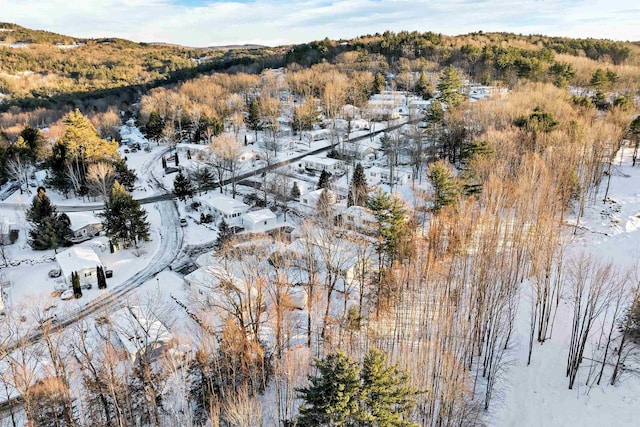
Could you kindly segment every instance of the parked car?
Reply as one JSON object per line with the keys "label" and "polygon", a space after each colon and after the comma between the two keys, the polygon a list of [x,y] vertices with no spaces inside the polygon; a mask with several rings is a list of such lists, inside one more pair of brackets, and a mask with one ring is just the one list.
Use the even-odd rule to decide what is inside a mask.
{"label": "parked car", "polygon": [[180,226],[184,227],[188,225],[187,219],[185,218],[181,218],[180,221]]}
{"label": "parked car", "polygon": [[60,298],[63,300],[69,300],[74,298],[74,294],[73,290],[69,289],[67,289],[61,293]]}
{"label": "parked car", "polygon": [[79,287],[81,287],[81,289],[89,290],[92,289],[92,284],[90,283],[85,283],[87,284],[83,284]]}
{"label": "parked car", "polygon": [[105,277],[108,278],[112,278],[113,274],[113,270],[109,269],[105,270]]}
{"label": "parked car", "polygon": [[48,276],[52,278],[56,278],[61,276],[61,269],[57,268],[53,268],[55,269],[51,269],[48,273]]}

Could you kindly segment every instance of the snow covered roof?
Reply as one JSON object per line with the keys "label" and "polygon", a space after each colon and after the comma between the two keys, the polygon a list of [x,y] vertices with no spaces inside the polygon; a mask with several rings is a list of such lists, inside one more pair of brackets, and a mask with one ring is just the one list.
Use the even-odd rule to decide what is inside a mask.
{"label": "snow covered roof", "polygon": [[92,248],[84,246],[75,246],[56,255],[55,258],[64,274],[65,277],[69,275],[74,271],[80,271],[87,268],[94,268],[98,265],[101,265],[101,261],[96,253]]}
{"label": "snow covered roof", "polygon": [[197,198],[200,202],[205,204],[224,214],[231,214],[239,212],[243,212],[249,209],[248,205],[239,200],[231,198],[226,196],[216,195],[204,195]]}
{"label": "snow covered roof", "polygon": [[111,315],[111,321],[115,327],[110,338],[112,341],[116,339],[117,343],[130,354],[136,354],[147,346],[155,342],[167,341],[171,339],[171,334],[166,327],[160,320],[148,318],[139,306],[131,306],[118,310]]}
{"label": "snow covered roof", "polygon": [[367,173],[368,175],[372,175],[376,174],[383,175],[381,174],[388,175],[389,173],[389,169],[387,168],[383,168],[378,166],[374,166],[372,167],[367,169]]}
{"label": "snow covered roof", "polygon": [[88,225],[97,224],[101,224],[101,220],[91,213],[87,212],[69,212],[67,214],[71,222],[71,226],[72,230],[77,230],[82,228]]}
{"label": "snow covered roof", "polygon": [[341,212],[341,215],[348,215],[359,218],[363,220],[375,222],[377,218],[373,214],[371,210],[365,207],[353,205],[353,206],[348,207]]}
{"label": "snow covered roof", "polygon": [[246,213],[244,216],[245,221],[256,223],[269,220],[276,219],[276,215],[269,209],[263,209]]}
{"label": "snow covered roof", "polygon": [[343,163],[340,160],[326,157],[314,156],[308,156],[304,158],[305,161],[328,166],[334,165],[339,163]]}

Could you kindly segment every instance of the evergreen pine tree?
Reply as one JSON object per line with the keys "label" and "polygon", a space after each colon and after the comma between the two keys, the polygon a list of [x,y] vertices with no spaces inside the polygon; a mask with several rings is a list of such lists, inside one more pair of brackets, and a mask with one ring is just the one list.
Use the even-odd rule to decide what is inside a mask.
{"label": "evergreen pine tree", "polygon": [[386,365],[386,359],[384,353],[376,349],[370,349],[365,356],[360,373],[361,384],[360,403],[360,410],[358,416],[358,425],[367,426],[392,427],[418,427],[418,425],[407,420],[414,405],[416,391],[408,385],[409,380],[406,374],[400,371],[394,366],[390,367]]}
{"label": "evergreen pine tree", "polygon": [[164,128],[164,122],[159,114],[155,109],[149,114],[149,119],[144,128],[146,137],[155,141],[159,140],[162,136]]}
{"label": "evergreen pine tree", "polygon": [[407,225],[407,213],[400,199],[387,193],[379,188],[368,201],[368,207],[372,212],[378,223],[378,232],[380,239],[377,250],[380,255],[385,254],[389,262],[398,259],[401,253],[401,248],[404,242],[408,232]]}
{"label": "evergreen pine tree", "polygon": [[431,87],[428,80],[426,73],[422,71],[416,83],[415,82],[414,90],[416,94],[426,100],[432,98]]}
{"label": "evergreen pine tree", "polygon": [[355,168],[350,185],[348,195],[347,206],[366,206],[368,194],[368,188],[363,166],[359,162]]}
{"label": "evergreen pine tree", "polygon": [[174,157],[175,161],[175,165],[176,167],[179,166],[179,156],[177,150],[176,151]]}
{"label": "evergreen pine tree", "polygon": [[382,73],[378,72],[374,77],[373,90],[374,93],[382,93],[386,88],[386,81],[384,76]]}
{"label": "evergreen pine tree", "polygon": [[296,181],[294,181],[291,191],[290,195],[292,199],[297,200],[298,200],[301,194],[301,193]]}
{"label": "evergreen pine tree", "polygon": [[260,116],[259,97],[250,102],[248,109],[248,114],[245,120],[248,129],[255,132],[255,139],[257,142],[257,132],[262,129],[262,125]]}
{"label": "evergreen pine tree", "polygon": [[330,187],[330,173],[323,169],[320,175],[317,187],[317,189],[329,189]]}
{"label": "evergreen pine tree", "polygon": [[318,372],[317,376],[309,376],[310,386],[298,390],[300,397],[304,402],[299,410],[298,425],[302,427],[321,426],[346,426],[353,425],[358,412],[359,390],[358,366],[352,359],[340,350],[335,353],[330,354],[324,359],[315,361]]}
{"label": "evergreen pine tree", "polygon": [[26,212],[26,219],[31,223],[32,227],[29,232],[29,237],[28,241],[31,247],[37,250],[56,249],[62,246],[70,246],[68,238],[72,233],[70,227],[70,220],[66,214],[58,214],[56,207],[52,205],[43,187],[39,187],[37,195],[33,198],[31,206]]}
{"label": "evergreen pine tree", "polygon": [[446,206],[454,203],[460,192],[460,187],[458,181],[449,167],[441,160],[430,164],[428,172],[428,178],[430,179],[434,192],[433,211],[436,213]]}
{"label": "evergreen pine tree", "polygon": [[460,153],[459,159],[463,166],[467,167],[469,163],[479,156],[491,156],[494,152],[494,151],[489,141],[483,140],[480,141],[474,140],[470,141],[464,141]]}
{"label": "evergreen pine tree", "polygon": [[627,136],[633,144],[634,150],[632,156],[632,166],[635,166],[637,162],[640,145],[640,115],[638,115],[631,123],[627,132]]}
{"label": "evergreen pine tree", "polygon": [[32,160],[36,160],[40,153],[42,148],[46,142],[39,129],[26,125],[20,133],[19,137],[23,139],[27,149],[27,157]]}
{"label": "evergreen pine tree", "polygon": [[117,180],[113,185],[109,199],[105,201],[104,211],[100,215],[103,219],[103,227],[106,235],[110,238],[136,245],[139,240],[149,240],[149,225],[147,221],[147,214],[138,201],[134,200],[133,198]]}
{"label": "evergreen pine tree", "polygon": [[82,297],[82,291],[80,283],[80,280],[78,272],[73,271],[71,276],[73,293],[75,298],[78,299]]}
{"label": "evergreen pine tree", "polygon": [[451,107],[455,107],[462,101],[463,97],[461,91],[462,86],[460,80],[456,71],[452,65],[450,65],[444,69],[437,85],[437,89],[439,92],[439,97],[440,101]]}
{"label": "evergreen pine tree", "polygon": [[182,174],[181,170],[174,180],[174,193],[178,198],[179,200],[184,201],[188,198],[192,198],[194,194],[194,190],[190,180]]}
{"label": "evergreen pine tree", "polygon": [[113,163],[115,170],[115,178],[127,191],[132,192],[134,189],[134,185],[137,177],[134,171],[128,168],[125,161],[120,160]]}
{"label": "evergreen pine tree", "polygon": [[97,271],[97,279],[98,289],[104,289],[107,287],[106,278],[103,267],[99,265],[98,265],[96,269]]}
{"label": "evergreen pine tree", "polygon": [[76,172],[80,174],[83,181],[86,170],[86,164],[104,159],[112,159],[117,158],[117,153],[118,143],[115,141],[107,141],[102,138],[89,119],[76,109],[65,116],[63,120],[65,131],[61,138],[59,139],[58,144],[64,144],[67,149],[67,154],[68,164],[76,167]]}
{"label": "evergreen pine tree", "polygon": [[425,114],[425,119],[430,126],[442,125],[444,120],[444,110],[442,104],[439,100],[435,99],[428,108]]}
{"label": "evergreen pine tree", "polygon": [[227,223],[223,218],[220,223],[218,227],[218,235],[216,241],[216,247],[219,248],[223,247],[225,243],[229,241],[233,235],[232,231],[229,227]]}
{"label": "evergreen pine tree", "polygon": [[51,177],[48,180],[47,186],[48,185],[59,190],[65,195],[69,192],[71,185],[67,172],[67,163],[69,160],[68,148],[64,143],[56,142],[53,146],[51,155],[48,160],[48,165],[52,173]]}

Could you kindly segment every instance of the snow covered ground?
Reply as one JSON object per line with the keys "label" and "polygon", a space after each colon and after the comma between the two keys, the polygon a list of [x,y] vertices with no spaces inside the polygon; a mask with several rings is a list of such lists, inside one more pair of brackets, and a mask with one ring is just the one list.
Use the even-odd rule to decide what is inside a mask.
{"label": "snow covered ground", "polygon": [[[503,376],[501,397],[495,401],[487,424],[501,427],[568,426],[638,426],[638,410],[640,406],[640,372],[627,371],[616,386],[609,385],[608,380],[611,374],[611,366],[606,369],[601,385],[590,388],[585,386],[591,360],[583,360],[574,389],[569,391],[565,372],[571,330],[572,306],[565,300],[561,300],[551,338],[542,345],[535,343],[531,365],[526,366],[528,348],[529,316],[530,306],[526,298],[522,296],[518,314],[513,350],[508,356],[509,362]],[[580,221],[581,225],[568,247],[569,254],[590,253],[605,261],[612,261],[619,266],[637,266],[640,261],[640,167],[630,168],[630,149],[622,160],[618,159],[611,181],[608,203],[603,203],[604,183],[596,201],[586,206],[584,217]],[[600,329],[597,325],[589,344],[596,342]],[[572,235],[574,218],[568,220],[567,233]],[[593,358],[593,350],[588,345],[585,358]],[[627,366],[638,371],[638,366]],[[637,278],[633,285],[638,285]]]}
{"label": "snow covered ground", "polygon": [[[26,242],[28,226],[24,218],[24,207],[29,205],[33,194],[14,193],[4,204],[0,203],[0,216],[18,225],[20,237],[14,245],[6,247],[6,255],[11,265],[0,270],[4,280],[12,281],[13,287],[7,291],[9,308],[36,301],[51,301],[60,313],[80,308],[108,292],[117,292],[135,283],[136,293],[127,294],[127,298],[136,298],[159,291],[164,302],[174,308],[175,316],[172,332],[180,336],[190,335],[191,321],[174,300],[187,301],[188,296],[183,286],[182,275],[167,268],[185,255],[176,251],[187,246],[212,242],[218,236],[215,226],[198,225],[196,215],[188,211],[187,203],[171,201],[145,205],[151,225],[151,241],[143,245],[141,252],[128,249],[112,254],[103,250],[105,238],[92,239],[79,245],[94,247],[104,265],[115,272],[113,278],[108,279],[108,291],[86,290],[81,300],[63,301],[51,295],[58,279],[48,277],[47,272],[56,266],[53,251],[33,251]],[[486,421],[489,426],[632,426],[638,424],[637,412],[640,407],[640,374],[627,371],[616,386],[608,385],[609,367],[600,386],[585,387],[590,361],[586,359],[580,369],[575,389],[569,390],[565,370],[573,309],[566,299],[561,300],[554,324],[552,337],[542,345],[535,344],[531,365],[526,367],[529,326],[529,302],[523,289],[511,350],[507,355],[508,362],[496,391],[500,393],[493,401]],[[566,234],[571,238],[568,255],[587,252],[622,266],[635,266],[640,262],[640,167],[630,168],[630,154],[629,150],[616,163],[607,202],[602,202],[604,188],[595,201],[587,205],[577,232],[573,236],[572,217],[567,218]],[[149,143],[150,151],[141,150],[135,153],[124,153],[124,147],[119,148],[130,168],[135,169],[139,177],[133,197],[140,198],[164,193],[172,188],[175,174],[163,174],[160,157],[168,152],[166,146]],[[91,205],[100,206],[102,202],[65,197],[49,191],[52,202],[59,206]],[[186,148],[194,152],[203,146],[180,145],[180,165],[190,168],[196,160],[196,155],[190,162],[186,157]],[[413,195],[411,185],[394,187],[411,204]],[[137,129],[130,129],[128,138],[141,143],[147,142]],[[319,149],[326,141],[300,145],[300,149]],[[300,152],[286,150],[277,157],[282,160]],[[340,177],[336,184],[345,188],[350,176]],[[178,227],[178,217],[187,218],[187,227]],[[592,349],[587,349],[587,357],[592,358]],[[594,334],[591,343],[599,338]],[[639,370],[640,366],[627,366]]]}

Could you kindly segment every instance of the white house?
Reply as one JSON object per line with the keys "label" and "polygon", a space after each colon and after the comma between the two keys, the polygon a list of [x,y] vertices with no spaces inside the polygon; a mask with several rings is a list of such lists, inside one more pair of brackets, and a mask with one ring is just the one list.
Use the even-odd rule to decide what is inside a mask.
{"label": "white house", "polygon": [[372,234],[376,232],[377,228],[377,220],[371,211],[364,207],[354,205],[347,208],[337,215],[336,218],[338,224],[345,228],[368,234]]}
{"label": "white house", "polygon": [[360,109],[357,107],[353,105],[349,104],[346,104],[341,108],[340,112],[340,116],[345,119],[354,118],[358,117],[360,114]]}
{"label": "white house", "polygon": [[432,100],[414,99],[410,101],[409,102],[409,109],[415,109],[419,110],[424,111],[428,110],[433,101]]}
{"label": "white house", "polygon": [[207,194],[197,197],[196,199],[200,204],[201,211],[213,215],[216,221],[221,221],[223,218],[227,224],[242,224],[242,216],[248,211],[250,207],[241,201],[227,196],[216,194]]}
{"label": "white house", "polygon": [[337,151],[342,155],[353,159],[362,160],[371,160],[375,159],[375,152],[374,148],[368,145],[362,143],[346,142],[341,144],[336,147]]}
{"label": "white house", "polygon": [[71,222],[71,228],[73,235],[70,241],[74,243],[77,243],[88,240],[98,235],[102,231],[103,227],[102,222],[93,214],[86,212],[69,212],[67,214]]}
{"label": "white house", "polygon": [[276,226],[277,220],[276,215],[269,209],[260,209],[262,210],[253,211],[245,213],[243,219],[243,225],[247,231],[256,232],[260,232],[274,228]]}
{"label": "white house", "polygon": [[222,266],[216,264],[200,268],[184,277],[185,285],[185,289],[195,298],[198,303],[207,308],[208,316],[212,315],[219,320],[219,327],[223,326],[224,320],[228,314],[227,308],[230,304],[238,307],[242,306],[243,311],[247,309],[246,304],[241,304],[241,302],[246,300],[251,295],[255,296],[259,293],[253,284],[236,276],[223,268]]}
{"label": "white house", "polygon": [[351,131],[353,132],[365,130],[369,130],[370,129],[370,125],[369,121],[362,119],[356,119],[351,122]]}
{"label": "white house", "polygon": [[300,197],[300,203],[304,206],[315,210],[318,204],[319,199],[324,191],[328,191],[328,199],[330,204],[335,204],[337,200],[335,193],[330,190],[320,189],[313,191],[305,194]]}
{"label": "white house", "polygon": [[316,171],[321,172],[319,171],[325,170],[328,172],[334,172],[337,170],[343,170],[343,161],[326,157],[314,156],[308,156],[303,159],[303,163],[299,164],[300,168],[304,167],[304,169]]}
{"label": "white house", "polygon": [[390,185],[388,184],[399,185],[405,185],[412,180],[412,175],[410,171],[400,168],[395,168],[393,174],[393,181],[390,177],[390,172],[389,168],[384,168],[375,166],[365,170],[365,174],[369,185],[376,185],[380,183]]}
{"label": "white house", "polygon": [[71,287],[71,276],[72,272],[77,272],[79,276],[81,284],[97,284],[97,273],[96,266],[103,266],[96,252],[92,248],[83,246],[75,246],[56,255],[55,258],[59,265],[66,283]]}
{"label": "white house", "polygon": [[98,325],[98,330],[101,336],[113,344],[115,348],[125,351],[133,361],[143,352],[153,360],[157,359],[169,346],[172,340],[173,336],[163,322],[158,319],[152,312],[139,306],[128,306],[113,313],[109,316],[110,327],[106,325]]}
{"label": "white house", "polygon": [[309,143],[322,140],[329,139],[331,134],[329,129],[320,129],[318,130],[314,130],[304,133],[303,138],[303,139]]}

